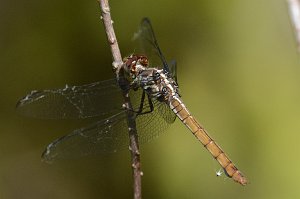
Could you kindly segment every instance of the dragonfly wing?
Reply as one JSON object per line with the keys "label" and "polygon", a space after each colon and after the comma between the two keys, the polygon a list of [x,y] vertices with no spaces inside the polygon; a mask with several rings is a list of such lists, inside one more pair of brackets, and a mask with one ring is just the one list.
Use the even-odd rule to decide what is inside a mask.
{"label": "dragonfly wing", "polygon": [[[78,129],[69,134],[58,139],[49,144],[41,157],[47,162],[51,162],[57,159],[77,157],[94,154],[115,152],[129,147],[128,130],[126,112],[123,111],[115,115],[104,120],[95,123],[84,128]],[[136,120],[139,142],[142,144],[150,141],[166,130],[175,120],[176,116],[165,103],[154,100],[153,104],[155,109],[150,113],[137,116]],[[143,111],[150,110],[149,102],[145,102]],[[135,91],[131,96],[135,95],[139,96],[142,91]]]}
{"label": "dragonfly wing", "polygon": [[114,78],[109,80],[78,86],[67,86],[63,88],[55,90],[51,90],[33,91],[20,100],[17,104],[17,111],[24,115],[39,118],[55,119],[74,118],[85,118],[99,116],[106,116],[115,114],[121,111],[122,99],[121,91]]}
{"label": "dragonfly wing", "polygon": [[165,108],[168,108],[166,104],[159,102],[160,103],[159,105],[155,107],[154,111],[148,114],[142,115],[137,117],[136,121],[137,125],[137,129],[139,137],[139,141],[141,144],[146,143],[158,137],[161,133],[165,132],[170,125],[174,122],[176,118],[174,113],[170,112]]}
{"label": "dragonfly wing", "polygon": [[43,153],[42,158],[47,162],[52,162],[55,160],[63,158],[71,158],[84,156],[92,154],[106,153],[115,152],[121,148],[128,147],[128,145],[127,120],[125,110],[123,112],[101,121],[95,123],[89,126],[84,128],[78,129],[69,134],[58,139],[49,144],[46,149]]}
{"label": "dragonfly wing", "polygon": [[150,61],[150,65],[153,67],[162,67],[168,72],[170,72],[168,65],[164,56],[162,52],[161,51],[156,38],[150,21],[148,18],[144,18],[141,23],[138,32],[134,34],[134,40],[137,40],[140,44],[138,50],[145,54],[149,59]]}
{"label": "dragonfly wing", "polygon": [[[176,117],[176,116],[166,103],[158,101],[159,100],[153,99],[152,100],[154,110],[151,112],[146,114],[138,115],[136,119],[137,129],[138,134],[140,143],[144,143],[148,142],[157,137],[162,133],[165,132],[168,127],[175,121]],[[142,111],[149,111],[150,107],[149,102],[145,99],[144,106],[144,110]]]}
{"label": "dragonfly wing", "polygon": [[158,102],[156,103],[161,103],[158,106],[158,110],[160,115],[164,120],[167,124],[171,124],[174,123],[176,118],[177,118],[173,111],[170,108],[166,103]]}

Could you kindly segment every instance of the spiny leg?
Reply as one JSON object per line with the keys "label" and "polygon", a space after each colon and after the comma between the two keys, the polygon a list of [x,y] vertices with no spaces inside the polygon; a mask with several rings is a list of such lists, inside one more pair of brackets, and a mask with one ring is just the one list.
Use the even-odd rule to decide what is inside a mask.
{"label": "spiny leg", "polygon": [[147,94],[148,101],[150,110],[148,111],[143,112],[144,105],[145,101],[145,97],[146,93],[143,89],[142,97],[141,95],[140,105],[138,109],[139,110],[130,109],[124,106],[123,106],[126,110],[131,111],[137,114],[137,115],[141,115],[145,114],[150,113],[154,110],[154,106],[152,101],[149,95]]}
{"label": "spiny leg", "polygon": [[146,93],[143,89],[142,99],[141,97],[141,102],[138,112],[137,110],[137,115],[141,115],[149,113],[151,113],[154,109],[153,103],[150,96],[147,94],[148,101],[150,110],[143,112],[143,109],[145,98]]}

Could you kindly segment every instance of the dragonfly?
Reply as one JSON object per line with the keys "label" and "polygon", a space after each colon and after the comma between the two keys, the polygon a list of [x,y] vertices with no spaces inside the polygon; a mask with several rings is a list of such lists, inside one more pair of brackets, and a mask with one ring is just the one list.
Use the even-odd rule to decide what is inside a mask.
{"label": "dragonfly", "polygon": [[[177,83],[177,69],[176,62],[168,64],[159,46],[150,21],[148,18],[144,18],[141,23],[138,31],[134,37],[140,42],[141,50],[141,54],[132,54],[124,58],[123,63],[124,74],[117,82],[116,78],[79,86],[71,86],[67,85],[63,88],[57,89],[39,90],[34,90],[21,99],[17,104],[17,110],[23,115],[40,118],[57,119],[67,119],[71,118],[84,119],[93,117],[98,118],[98,121],[86,127],[78,129],[66,135],[55,140],[48,145],[42,155],[42,159],[49,162],[62,158],[74,157],[111,152],[115,152],[124,148],[128,147],[128,131],[126,111],[133,111],[134,113],[137,126],[138,138],[140,143],[148,142],[163,132],[178,118],[192,133],[212,155],[222,167],[226,175],[242,185],[246,185],[248,183],[247,179],[200,124],[192,115],[184,103],[179,93],[179,87]],[[132,104],[131,110],[122,107],[123,99],[121,93],[123,89],[127,89],[129,93]],[[121,84],[126,81],[130,84]]]}

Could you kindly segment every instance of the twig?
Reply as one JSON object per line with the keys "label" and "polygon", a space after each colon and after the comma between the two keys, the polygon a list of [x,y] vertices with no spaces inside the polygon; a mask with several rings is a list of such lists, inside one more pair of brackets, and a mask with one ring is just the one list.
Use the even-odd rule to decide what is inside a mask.
{"label": "twig", "polygon": [[298,51],[300,52],[300,4],[299,0],[287,0],[288,6],[289,8],[289,12],[292,24],[294,28],[296,39]]}
{"label": "twig", "polygon": [[[129,148],[131,153],[131,161],[133,173],[133,177],[134,183],[133,182],[134,195],[134,199],[141,199],[141,179],[142,173],[140,163],[140,154],[139,150],[138,137],[136,127],[135,114],[131,111],[127,111],[128,125],[130,144]],[[101,11],[101,15],[106,33],[109,45],[110,45],[113,58],[113,68],[116,73],[117,80],[119,80],[119,74],[121,70],[123,64],[121,55],[113,27],[113,22],[111,18],[109,5],[108,0],[99,0]],[[128,110],[132,110],[132,107],[129,95],[129,90],[123,90],[124,105]]]}

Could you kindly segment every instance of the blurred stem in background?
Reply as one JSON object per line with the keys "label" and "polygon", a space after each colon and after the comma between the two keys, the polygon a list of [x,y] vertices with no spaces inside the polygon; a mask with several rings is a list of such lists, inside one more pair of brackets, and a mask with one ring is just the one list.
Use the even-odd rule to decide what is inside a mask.
{"label": "blurred stem in background", "polygon": [[288,5],[289,9],[290,19],[291,17],[291,22],[294,28],[296,38],[297,46],[298,51],[300,52],[300,1],[298,0],[287,0]]}

